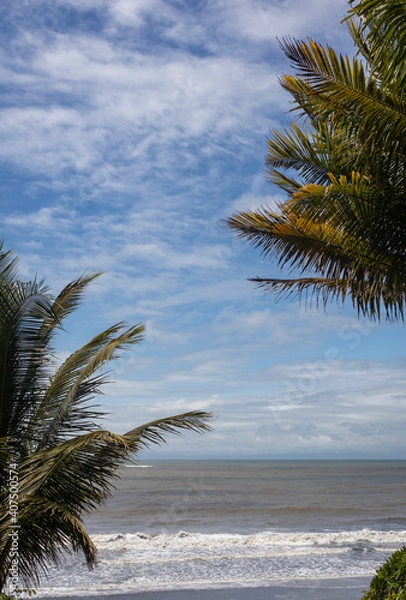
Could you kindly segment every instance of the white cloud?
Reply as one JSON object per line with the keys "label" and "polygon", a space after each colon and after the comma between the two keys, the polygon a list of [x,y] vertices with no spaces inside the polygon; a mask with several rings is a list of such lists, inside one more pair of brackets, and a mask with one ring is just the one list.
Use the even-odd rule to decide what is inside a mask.
{"label": "white cloud", "polygon": [[[246,56],[225,51],[207,55],[191,54],[188,49],[167,48],[165,53],[158,51],[158,47],[135,49],[99,34],[76,32],[46,34],[52,24],[49,20],[47,27],[34,29],[20,37],[13,54],[5,54],[4,64],[8,66],[8,79],[16,88],[14,108],[2,108],[0,132],[8,142],[1,157],[5,161],[33,173],[42,186],[58,191],[71,189],[74,205],[103,200],[109,202],[121,194],[134,193],[137,197],[138,222],[147,230],[152,220],[145,226],[146,206],[143,197],[154,179],[166,185],[189,177],[188,188],[196,190],[196,179],[186,175],[186,169],[197,170],[201,161],[211,160],[209,179],[222,177],[218,164],[218,158],[243,156],[255,142],[255,137],[272,124],[268,113],[277,111],[285,102],[270,65],[262,61],[252,61],[250,53]],[[79,10],[108,9],[117,21],[140,25],[145,15],[157,15],[154,3],[117,3],[70,2]],[[198,263],[215,266],[218,254],[207,246],[198,250],[194,257],[178,253],[178,266],[192,267]],[[231,210],[252,206],[268,198],[258,182],[252,192],[240,195]],[[89,236],[89,221],[81,216],[82,232],[86,226],[86,256],[77,257],[76,263],[92,265],[93,258]],[[49,208],[47,213],[32,214],[31,224],[43,222],[46,229],[53,225],[50,216],[55,209]],[[211,22],[221,27],[212,5],[203,5],[206,27]],[[176,255],[162,245],[154,245],[159,260],[164,252],[167,262],[175,265]],[[238,14],[257,15],[259,4],[238,3]],[[49,15],[56,23],[64,18],[67,3],[61,3]],[[198,16],[193,10],[181,13],[187,25]],[[177,15],[177,8],[166,3],[167,26],[171,28],[169,14]],[[104,266],[114,266],[111,257],[100,257],[100,247],[94,249]],[[8,221],[14,228],[27,217],[15,214]],[[128,227],[130,216],[126,214],[121,227]],[[28,56],[24,54],[24,43],[32,50]],[[230,11],[231,7],[225,2],[220,11]],[[227,251],[218,247],[223,259]],[[74,270],[75,261],[69,258],[69,263]],[[200,183],[199,197],[205,192]],[[73,233],[73,248],[78,245]],[[241,35],[237,26],[233,35]],[[178,175],[178,165],[182,166],[182,174]],[[111,228],[103,233],[111,235]]]}
{"label": "white cloud", "polygon": [[[300,14],[298,14],[298,4],[296,0],[290,0],[283,2],[268,2],[264,0],[223,0],[218,6],[217,20],[219,18],[223,28],[231,35],[244,37],[252,42],[266,42],[271,39],[280,38],[285,36],[302,37],[310,36],[316,39],[328,36],[336,43],[345,36],[346,25],[339,25],[341,20],[347,15],[348,4],[342,0],[332,0],[328,2],[321,0],[308,0],[300,5]],[[335,27],[326,28],[326,22],[335,22]]]}
{"label": "white cloud", "polygon": [[137,27],[144,24],[145,15],[152,14],[159,15],[160,20],[161,19],[169,14],[168,5],[160,0],[117,0],[114,2],[110,2],[109,7],[110,15],[121,25]]}
{"label": "white cloud", "polygon": [[58,229],[59,231],[69,229],[72,221],[75,217],[74,211],[66,211],[61,207],[55,206],[57,207],[46,207],[40,208],[37,212],[23,215],[16,213],[5,217],[6,224],[12,227],[25,228],[32,230],[32,228],[42,230],[51,230]]}
{"label": "white cloud", "polygon": [[[263,114],[272,93],[274,104],[281,91],[275,80],[270,77],[268,65],[251,63],[235,57],[196,56],[173,50],[159,57],[117,47],[114,43],[84,34],[57,34],[50,40],[42,40],[33,45],[31,58],[8,62],[9,78],[21,90],[14,96],[17,107],[1,109],[1,134],[9,140],[3,159],[13,161],[37,173],[61,177],[67,168],[93,175],[92,184],[96,187],[102,177],[105,186],[114,187],[114,177],[125,180],[127,170],[139,176],[155,167],[158,158],[162,169],[168,169],[181,149],[175,145],[194,142],[203,136],[200,152],[210,155],[224,152],[249,142],[253,135],[263,130],[265,123]],[[23,72],[29,73],[29,81],[20,78]],[[18,71],[20,79],[14,76]]]}
{"label": "white cloud", "polygon": [[[0,133],[5,143],[0,153],[4,176],[3,236],[20,255],[24,277],[38,273],[56,290],[85,270],[102,270],[106,273],[91,289],[76,322],[73,317],[61,342],[61,356],[109,324],[124,319],[147,322],[147,341],[117,363],[116,382],[107,387],[103,403],[111,414],[106,422],[120,431],[157,416],[203,407],[218,414],[213,434],[192,439],[195,455],[270,456],[369,453],[386,446],[394,453],[405,451],[397,408],[403,404],[404,364],[383,359],[389,355],[381,339],[391,339],[391,354],[402,357],[401,333],[358,323],[352,312],[328,307],[328,315],[262,296],[246,277],[280,272],[218,224],[220,219],[236,211],[274,203],[279,199],[262,172],[268,131],[287,120],[288,101],[275,75],[288,67],[274,37],[286,34],[328,38],[340,47],[348,46],[348,38],[338,23],[348,7],[345,0],[308,0],[305,11],[298,0],[268,3],[263,0],[229,0],[196,2],[104,0],[33,0],[29,3],[11,3],[6,11],[8,28],[3,42],[1,76],[7,88],[0,111]],[[183,454],[184,437],[169,444],[165,452]]]}

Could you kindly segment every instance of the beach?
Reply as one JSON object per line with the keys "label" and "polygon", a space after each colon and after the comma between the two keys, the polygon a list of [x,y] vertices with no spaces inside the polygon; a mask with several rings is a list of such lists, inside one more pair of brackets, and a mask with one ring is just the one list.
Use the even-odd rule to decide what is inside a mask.
{"label": "beach", "polygon": [[[229,588],[204,590],[190,590],[147,592],[102,596],[107,600],[359,600],[369,585],[369,578],[343,578],[339,579],[327,580],[322,582],[318,580],[285,584],[278,584],[266,587],[244,588]],[[101,596],[85,596],[82,600],[100,600]],[[65,596],[58,600],[78,600],[77,596]]]}
{"label": "beach", "polygon": [[99,563],[91,572],[87,569],[82,556],[67,555],[60,567],[52,566],[37,592],[39,598],[111,598],[121,600],[360,600],[376,570],[396,550],[406,545],[406,515],[403,508],[406,494],[406,462],[399,461],[157,461],[152,463],[124,469],[116,491],[108,503],[87,520],[86,526],[99,552]]}

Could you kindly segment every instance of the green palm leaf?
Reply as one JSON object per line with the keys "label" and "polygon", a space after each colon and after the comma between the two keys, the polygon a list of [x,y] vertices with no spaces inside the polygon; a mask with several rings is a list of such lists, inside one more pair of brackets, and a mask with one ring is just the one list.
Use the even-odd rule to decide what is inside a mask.
{"label": "green palm leaf", "polygon": [[364,60],[337,55],[331,47],[325,48],[313,40],[301,41],[287,38],[280,44],[296,73],[281,77],[281,83],[293,99],[293,110],[301,111],[299,119],[283,131],[274,130],[268,144],[266,163],[271,181],[288,194],[286,199],[273,211],[263,208],[249,213],[242,212],[229,218],[226,223],[239,237],[247,240],[281,268],[290,270],[291,278],[253,278],[262,289],[281,295],[297,296],[311,302],[312,296],[324,304],[333,299],[350,299],[359,312],[374,318],[403,319],[405,311],[406,253],[406,104],[403,91],[404,85],[406,24],[404,0],[395,3],[379,0],[360,0],[350,12],[349,28]]}
{"label": "green palm leaf", "polygon": [[331,48],[326,49],[310,39],[308,43],[287,39],[283,42],[283,49],[297,71],[298,76],[287,75],[281,78],[281,84],[294,98],[296,107],[303,113],[319,120],[331,121],[345,129],[350,137],[356,134],[365,146],[365,151],[370,148],[371,137],[380,144],[383,151],[389,151],[395,139],[400,147],[404,149],[406,128],[406,113],[405,104],[402,98],[385,92],[373,76],[368,77],[361,61],[337,55]]}
{"label": "green palm leaf", "polygon": [[6,436],[15,428],[19,427],[19,422],[24,419],[35,401],[32,391],[36,388],[30,385],[30,381],[34,380],[43,383],[46,379],[46,366],[41,359],[41,352],[36,346],[36,333],[44,319],[53,319],[52,301],[42,283],[35,282],[24,284],[18,280],[12,283],[0,283],[0,437]]}
{"label": "green palm leaf", "polygon": [[35,414],[35,421],[29,428],[41,433],[41,439],[37,440],[40,448],[56,441],[77,430],[87,429],[92,426],[92,421],[99,416],[97,412],[83,408],[83,403],[98,393],[102,384],[107,381],[105,376],[92,377],[100,368],[117,357],[119,351],[133,344],[141,342],[143,338],[144,327],[140,323],[123,331],[124,323],[118,323],[99,334],[81,348],[68,357],[54,375]]}
{"label": "green palm leaf", "polygon": [[284,191],[293,192],[302,184],[310,182],[322,184],[328,182],[329,173],[336,170],[331,160],[332,154],[328,146],[329,139],[328,134],[320,125],[318,130],[304,128],[300,128],[297,123],[292,123],[290,129],[283,132],[272,130],[272,138],[268,140],[268,152],[265,161],[269,171],[271,181],[279,185],[280,178],[285,176],[281,174],[280,169],[284,171],[291,169],[295,170],[301,179],[300,183],[296,182],[292,189],[288,188]]}
{"label": "green palm leaf", "polygon": [[[394,89],[396,93],[404,93],[406,88],[406,6],[404,0],[385,2],[381,0],[361,0],[349,12],[349,18],[354,18],[349,24],[350,31],[356,44],[361,50],[384,87],[390,89]],[[355,0],[351,0],[352,5]]]}
{"label": "green palm leaf", "polygon": [[164,434],[177,434],[184,430],[195,431],[200,433],[212,430],[208,422],[211,416],[210,413],[199,411],[192,411],[186,413],[152,421],[148,423],[133,429],[125,434],[125,438],[128,438],[137,444],[137,449],[143,446],[147,446],[151,443],[160,443],[165,442]]}
{"label": "green palm leaf", "polygon": [[[82,551],[89,567],[93,566],[97,559],[97,550],[81,521],[77,518],[59,502],[53,502],[46,498],[36,497],[20,498],[19,505],[18,569],[19,579],[27,588],[38,585],[42,577],[48,572],[50,563],[62,564],[64,552],[73,550],[75,552]],[[9,534],[10,532],[9,523],[0,520],[0,582],[4,584],[12,565],[12,539]]]}
{"label": "green palm leaf", "polygon": [[13,554],[10,533],[14,531],[13,516],[9,509],[10,485],[10,464],[18,480],[19,509],[18,514],[18,530],[19,574],[26,586],[35,585],[53,562],[58,562],[65,551],[83,552],[89,567],[95,563],[97,550],[83,526],[84,515],[100,506],[113,491],[119,467],[150,443],[163,443],[167,435],[187,430],[200,432],[209,431],[210,412],[190,412],[154,421],[135,428],[123,435],[99,429],[99,421],[103,414],[88,403],[100,392],[106,380],[105,368],[125,350],[144,339],[144,327],[140,323],[130,327],[120,322],[100,333],[70,356],[55,370],[52,343],[55,333],[62,327],[64,319],[78,306],[86,288],[99,274],[84,275],[66,286],[55,299],[42,282],[22,282],[17,278],[16,263],[8,253],[2,253],[0,246],[0,592],[4,589],[12,564]]}

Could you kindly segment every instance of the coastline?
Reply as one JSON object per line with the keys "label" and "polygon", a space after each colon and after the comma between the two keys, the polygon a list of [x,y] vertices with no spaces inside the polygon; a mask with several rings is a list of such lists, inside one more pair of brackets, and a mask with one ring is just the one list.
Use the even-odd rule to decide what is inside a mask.
{"label": "coastline", "polygon": [[402,506],[406,489],[405,477],[406,461],[358,463],[309,461],[304,465],[300,462],[256,461],[225,463],[221,461],[184,461],[181,465],[170,462],[152,468],[126,469],[113,499],[93,515],[90,532],[99,551],[98,567],[91,571],[86,570],[82,555],[68,553],[60,567],[52,566],[38,591],[37,599],[68,600],[276,600],[360,600],[367,589],[374,574],[393,552],[406,545],[406,522]]}
{"label": "coastline", "polygon": [[332,579],[280,582],[264,587],[243,587],[208,589],[200,590],[192,589],[153,591],[135,592],[119,594],[80,596],[58,596],[55,600],[157,600],[359,600],[368,588],[372,577],[344,577]]}

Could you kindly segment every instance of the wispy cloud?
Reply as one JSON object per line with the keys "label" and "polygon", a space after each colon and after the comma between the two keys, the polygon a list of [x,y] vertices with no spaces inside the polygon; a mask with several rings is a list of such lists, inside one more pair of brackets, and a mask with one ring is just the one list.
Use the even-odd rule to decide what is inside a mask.
{"label": "wispy cloud", "polygon": [[[404,451],[396,405],[403,401],[403,365],[395,359],[391,364],[381,339],[390,340],[394,358],[401,356],[400,332],[359,323],[352,312],[329,306],[328,315],[262,296],[246,279],[250,276],[280,272],[231,235],[219,222],[234,211],[275,204],[281,197],[267,182],[263,167],[268,131],[290,119],[288,100],[276,77],[289,68],[275,38],[286,35],[321,38],[343,51],[352,47],[341,21],[347,10],[347,0],[309,0],[304,11],[300,1],[270,2],[263,0],[205,0],[178,2],[170,0],[20,0],[0,6],[3,25],[0,52],[4,93],[0,104],[1,166],[4,176],[0,196],[4,239],[20,256],[24,277],[43,276],[56,290],[83,271],[103,270],[105,275],[92,286],[80,316],[71,319],[61,341],[61,355],[73,349],[97,331],[120,319],[147,322],[147,341],[118,363],[115,380],[109,387],[103,404],[110,413],[106,422],[121,431],[143,420],[196,407],[216,412],[215,432],[192,442],[195,455],[338,455],[375,453],[377,439],[393,453]],[[185,448],[182,436],[162,451],[181,455]]]}

